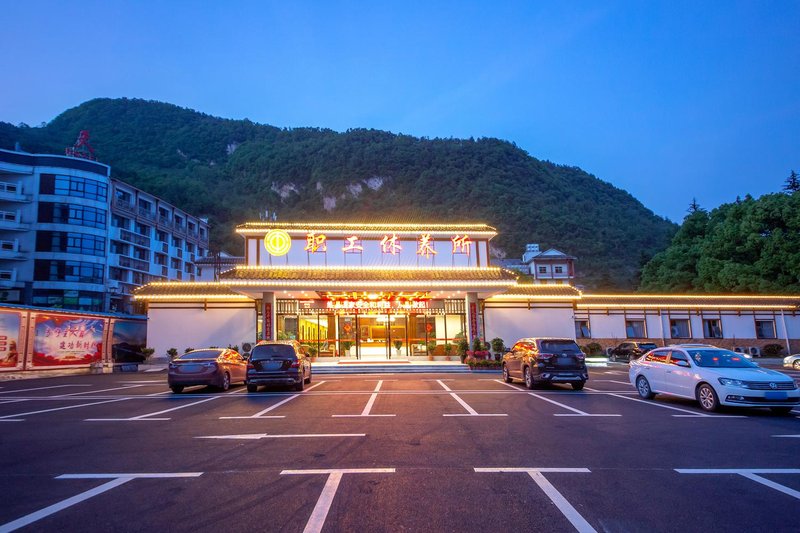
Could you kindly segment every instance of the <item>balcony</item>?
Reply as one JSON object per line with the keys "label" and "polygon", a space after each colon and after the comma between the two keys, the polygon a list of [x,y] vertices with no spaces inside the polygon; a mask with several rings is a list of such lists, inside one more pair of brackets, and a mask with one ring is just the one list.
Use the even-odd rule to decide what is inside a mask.
{"label": "balcony", "polygon": [[120,239],[149,249],[151,244],[150,238],[128,231],[129,230],[120,229],[119,236],[120,234]]}
{"label": "balcony", "polygon": [[21,216],[19,211],[0,211],[0,230],[21,231],[26,231],[30,229],[30,224],[21,223]]}
{"label": "balcony", "polygon": [[0,201],[23,202],[29,202],[32,200],[29,196],[22,193],[22,188],[21,184],[4,182],[0,181]]}
{"label": "balcony", "polygon": [[156,214],[152,211],[142,207],[138,207],[137,216],[146,220],[151,221],[156,221]]}
{"label": "balcony", "polygon": [[176,234],[181,236],[185,236],[186,234],[186,229],[185,225],[176,223],[174,226],[173,231]]}
{"label": "balcony", "polygon": [[11,270],[0,270],[0,288],[11,288],[15,286],[17,275],[16,269]]}
{"label": "balcony", "polygon": [[149,262],[139,260],[124,256],[119,256],[118,260],[118,264],[120,267],[129,268],[136,270],[145,272],[149,272],[150,265]]}
{"label": "balcony", "polygon": [[172,222],[168,217],[164,216],[159,216],[157,220],[158,227],[161,229],[172,230],[174,226]]}
{"label": "balcony", "polygon": [[119,210],[124,211],[130,214],[136,214],[136,207],[129,201],[125,200],[115,197],[112,202],[112,208],[118,208]]}

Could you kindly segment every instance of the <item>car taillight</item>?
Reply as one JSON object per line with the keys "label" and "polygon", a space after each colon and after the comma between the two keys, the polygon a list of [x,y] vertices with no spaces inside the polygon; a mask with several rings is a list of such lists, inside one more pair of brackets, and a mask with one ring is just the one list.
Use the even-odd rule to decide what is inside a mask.
{"label": "car taillight", "polygon": [[252,362],[248,362],[247,365],[247,370],[255,369],[255,367]]}
{"label": "car taillight", "polygon": [[579,360],[584,360],[585,358],[585,354],[581,352],[582,353],[579,353],[575,354],[575,357]]}
{"label": "car taillight", "polygon": [[215,368],[217,367],[217,363],[215,362],[208,362],[203,364],[205,365],[203,366],[210,368]]}
{"label": "car taillight", "polygon": [[537,359],[540,360],[545,361],[549,361],[553,356],[553,354],[545,353],[540,353],[537,355]]}
{"label": "car taillight", "polygon": [[300,363],[299,360],[295,360],[291,362],[290,367],[291,368],[298,368],[300,367]]}

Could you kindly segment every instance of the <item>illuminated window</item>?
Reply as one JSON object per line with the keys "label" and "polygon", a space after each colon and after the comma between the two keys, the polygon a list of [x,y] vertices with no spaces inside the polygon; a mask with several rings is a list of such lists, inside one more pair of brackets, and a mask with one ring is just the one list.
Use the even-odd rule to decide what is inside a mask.
{"label": "illuminated window", "polygon": [[589,325],[589,320],[575,320],[575,330],[576,338],[591,338],[590,332]]}

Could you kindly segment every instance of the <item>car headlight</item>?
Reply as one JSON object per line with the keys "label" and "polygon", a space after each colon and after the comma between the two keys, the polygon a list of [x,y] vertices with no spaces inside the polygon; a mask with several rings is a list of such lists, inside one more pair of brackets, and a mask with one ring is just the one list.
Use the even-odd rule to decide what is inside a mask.
{"label": "car headlight", "polygon": [[745,387],[744,383],[740,380],[720,377],[718,380],[721,384],[725,386],[740,387]]}

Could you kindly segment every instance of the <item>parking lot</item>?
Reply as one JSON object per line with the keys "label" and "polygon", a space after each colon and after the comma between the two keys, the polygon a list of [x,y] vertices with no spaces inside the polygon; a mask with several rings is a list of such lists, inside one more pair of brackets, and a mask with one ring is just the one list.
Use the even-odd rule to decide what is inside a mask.
{"label": "parking lot", "polygon": [[286,389],[248,393],[240,385],[223,394],[196,386],[177,396],[168,391],[165,373],[114,374],[0,382],[0,424],[4,451],[0,457],[0,487],[5,495],[0,511],[0,532],[26,527],[32,530],[217,530],[228,527],[282,531],[463,531],[530,530],[563,531],[742,531],[749,530],[796,531],[800,518],[800,412],[778,417],[767,410],[729,410],[707,415],[694,402],[657,397],[654,401],[641,401],[627,380],[627,365],[592,368],[586,389],[577,393],[566,386],[530,391],[518,383],[505,384],[498,373],[451,374],[317,375],[303,393]]}

